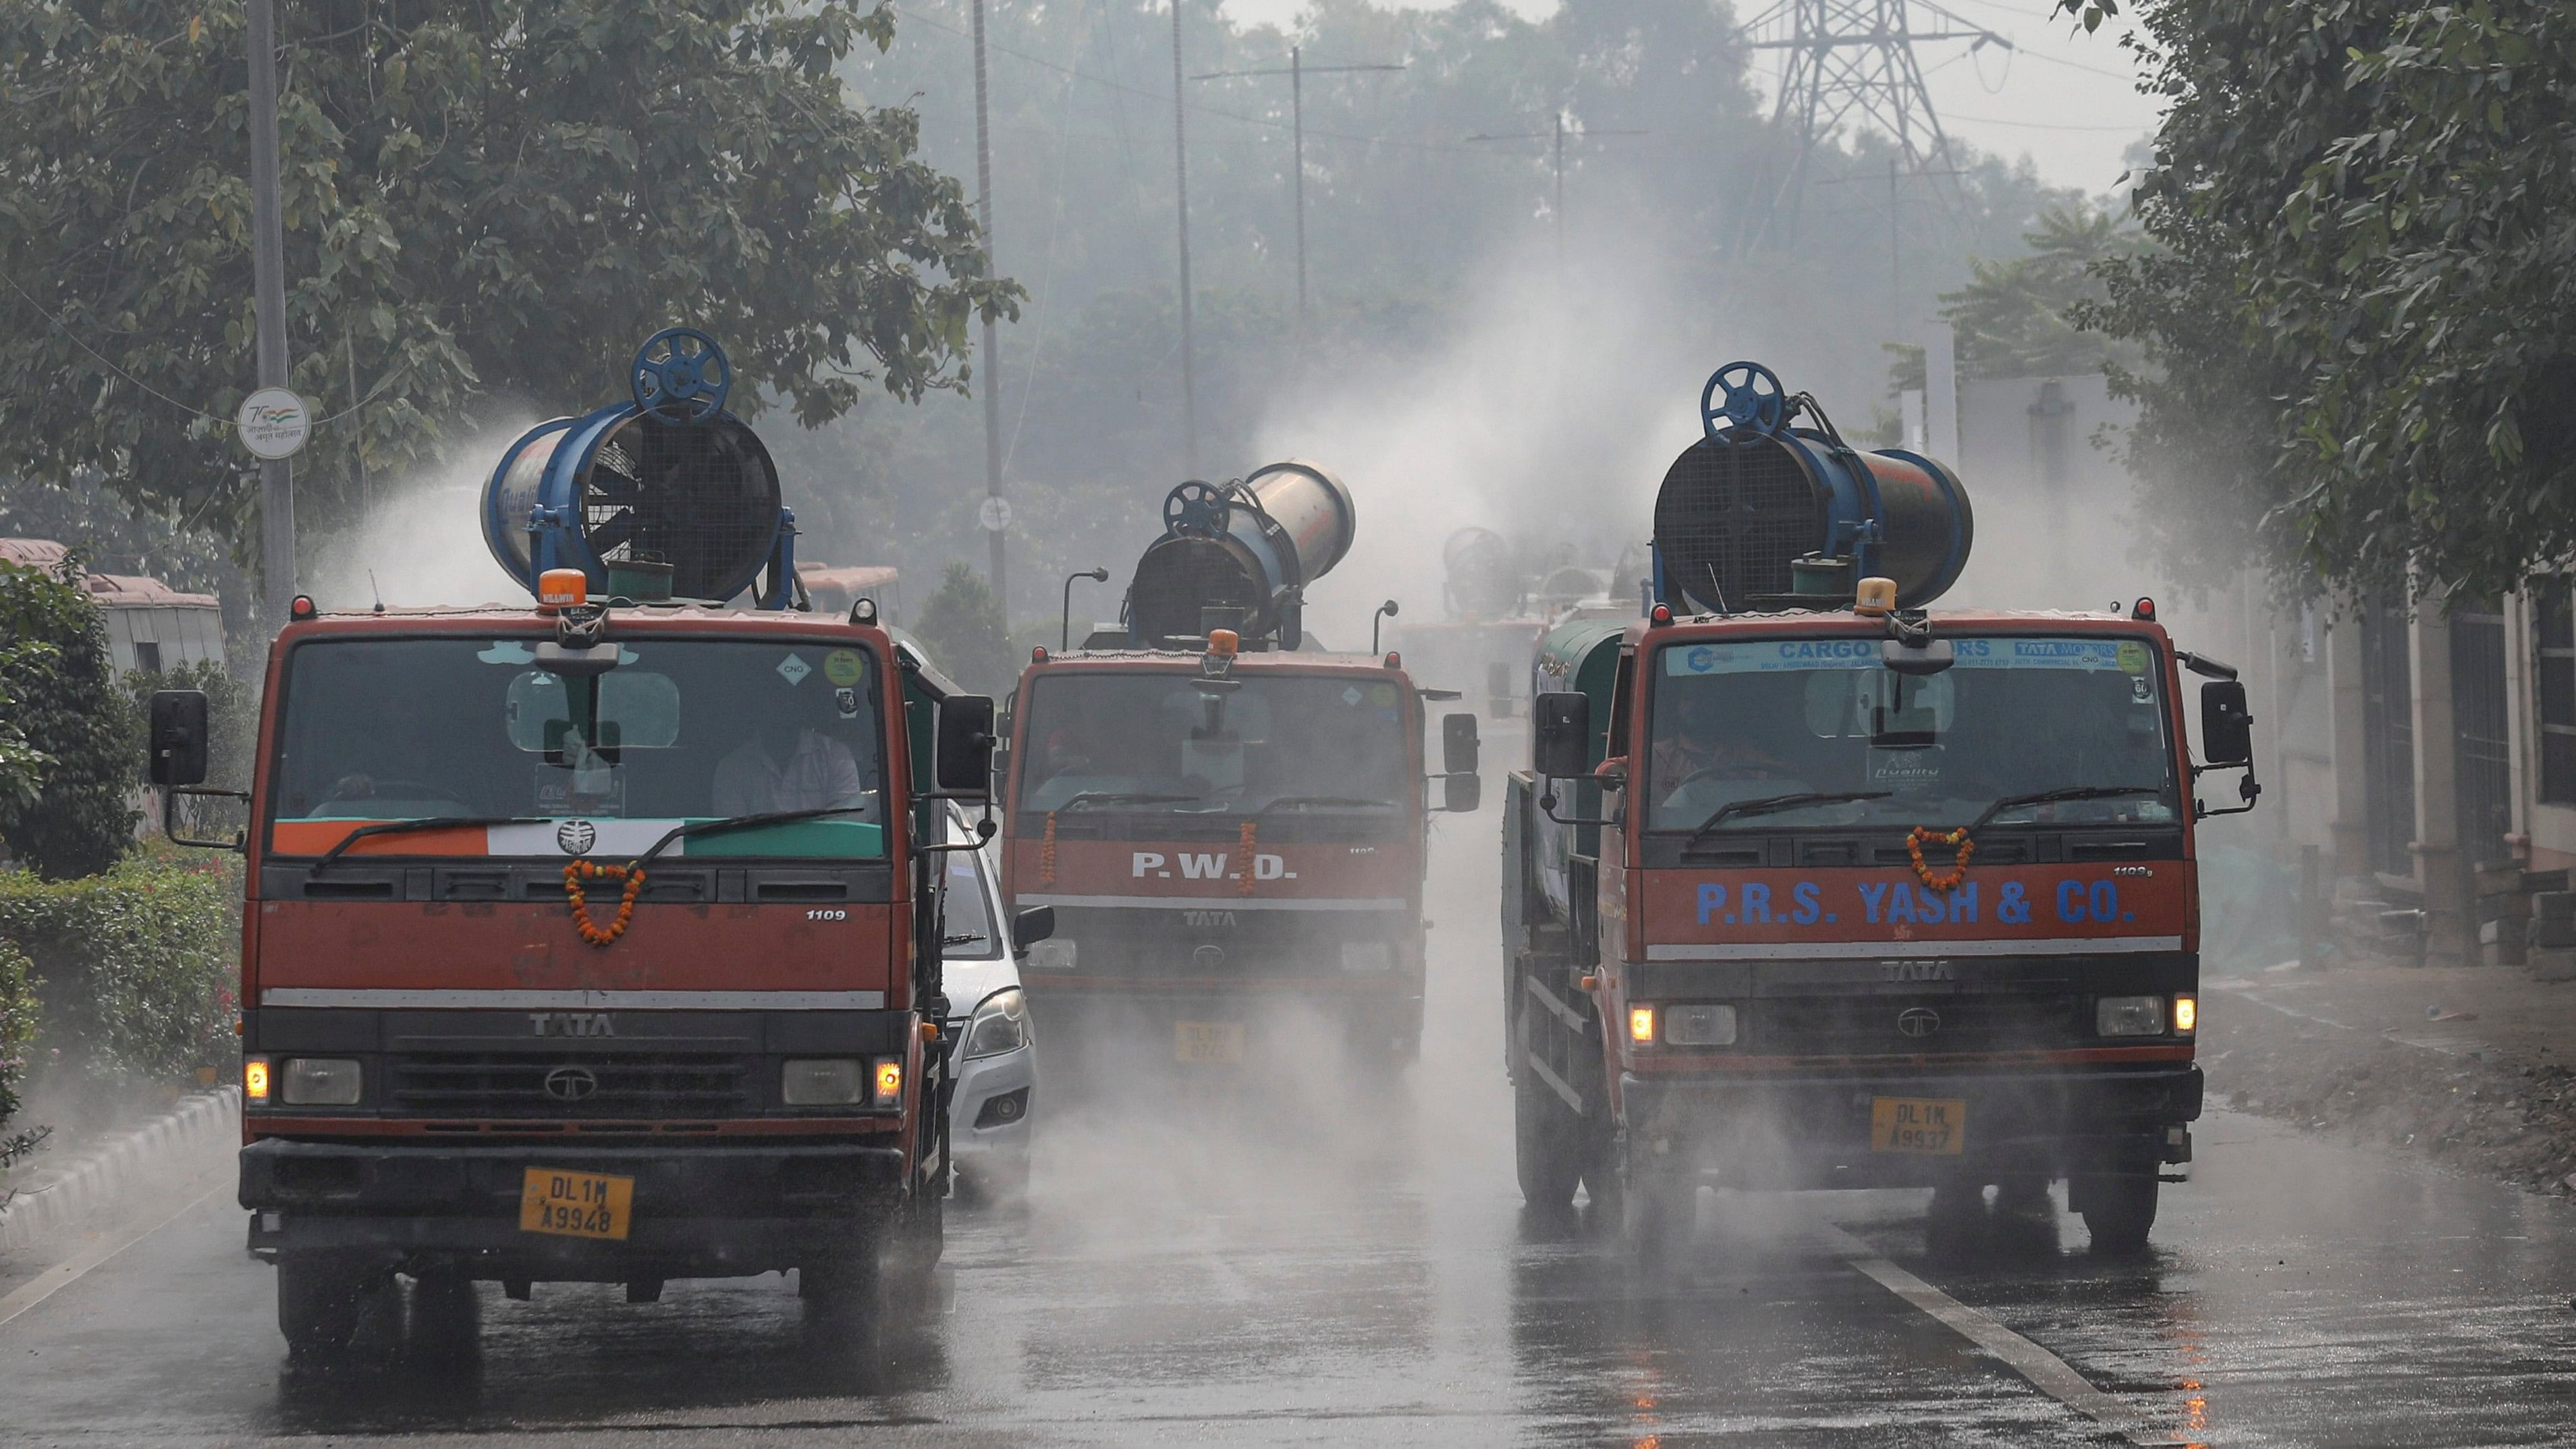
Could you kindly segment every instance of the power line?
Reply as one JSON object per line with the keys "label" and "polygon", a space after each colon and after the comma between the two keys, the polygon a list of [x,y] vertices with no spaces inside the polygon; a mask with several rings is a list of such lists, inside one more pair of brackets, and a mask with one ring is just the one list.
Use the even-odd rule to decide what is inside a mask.
{"label": "power line", "polygon": [[1340,74],[1370,72],[1401,72],[1407,68],[1403,63],[1351,64],[1309,67],[1302,64],[1302,47],[1291,45],[1289,67],[1206,73],[1189,77],[1196,81],[1235,78],[1288,76],[1292,83],[1292,123],[1294,131],[1294,157],[1293,161],[1297,298],[1300,320],[1305,317],[1308,302],[1304,168],[1303,78],[1307,74]]}

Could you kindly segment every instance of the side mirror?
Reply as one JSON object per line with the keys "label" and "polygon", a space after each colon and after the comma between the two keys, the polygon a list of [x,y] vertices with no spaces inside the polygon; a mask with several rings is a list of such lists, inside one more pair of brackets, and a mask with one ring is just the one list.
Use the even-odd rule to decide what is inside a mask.
{"label": "side mirror", "polygon": [[1551,692],[1535,695],[1532,708],[1533,769],[1540,777],[1566,779],[1584,776],[1590,768],[1591,723],[1589,697],[1581,692]]}
{"label": "side mirror", "polygon": [[1473,772],[1451,772],[1443,778],[1443,809],[1455,813],[1472,813],[1481,807],[1481,778]]}
{"label": "side mirror", "polygon": [[957,695],[939,701],[934,750],[934,774],[938,790],[980,798],[989,795],[995,740],[995,703],[989,696]]}
{"label": "side mirror", "polygon": [[1478,723],[1475,714],[1462,712],[1445,715],[1442,722],[1443,748],[1443,769],[1445,773],[1474,775],[1479,766],[1479,752]]}
{"label": "side mirror", "polygon": [[2253,759],[2252,722],[2246,688],[2240,680],[2214,680],[2203,685],[2200,696],[2202,745],[2206,763],[2218,766],[2250,765]]}
{"label": "side mirror", "polygon": [[1045,905],[1019,910],[1013,918],[1012,931],[1015,952],[1025,953],[1032,945],[1052,938],[1056,927],[1054,906]]}
{"label": "side mirror", "polygon": [[187,786],[201,784],[209,772],[208,697],[200,690],[163,690],[152,693],[149,704],[149,779],[156,786]]}

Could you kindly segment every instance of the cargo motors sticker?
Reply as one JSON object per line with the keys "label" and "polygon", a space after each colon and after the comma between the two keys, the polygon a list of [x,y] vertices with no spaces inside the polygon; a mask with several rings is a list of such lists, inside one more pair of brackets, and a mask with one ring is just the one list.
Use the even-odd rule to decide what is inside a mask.
{"label": "cargo motors sticker", "polygon": [[[1131,879],[1173,879],[1176,866],[1183,880],[1241,880],[1240,870],[1229,868],[1230,853],[1175,852],[1169,857],[1163,852],[1137,851],[1131,855]],[[1252,857],[1255,880],[1297,879],[1297,873],[1288,869],[1282,855],[1256,852]]]}

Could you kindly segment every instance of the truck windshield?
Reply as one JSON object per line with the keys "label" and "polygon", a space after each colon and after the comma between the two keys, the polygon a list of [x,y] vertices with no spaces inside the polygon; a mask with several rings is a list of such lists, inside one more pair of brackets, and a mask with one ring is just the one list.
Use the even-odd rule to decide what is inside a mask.
{"label": "truck windshield", "polygon": [[1019,809],[1037,811],[1106,809],[1186,813],[1328,813],[1394,815],[1410,796],[1403,703],[1397,684],[1384,678],[1238,673],[1239,689],[1203,693],[1192,675],[1171,671],[1122,673],[1082,671],[1035,680],[1024,726]]}
{"label": "truck windshield", "polygon": [[[686,842],[687,854],[871,857],[884,853],[880,807],[882,750],[876,664],[866,651],[823,642],[640,638],[621,641],[619,667],[592,678],[564,677],[536,667],[533,637],[317,640],[298,645],[288,663],[272,781],[273,848],[288,854],[319,854],[343,834],[300,823],[430,819],[591,820],[602,855],[642,848],[671,825],[757,813],[853,807],[848,815],[725,833]],[[559,853],[550,824],[493,829],[488,854]],[[383,837],[387,849],[413,837]],[[428,853],[454,853],[423,840]],[[528,851],[507,843],[525,834]]]}
{"label": "truck windshield", "polygon": [[2007,797],[2087,787],[2146,787],[2104,798],[2017,805],[1996,812],[1992,825],[2171,822],[2179,816],[2161,653],[2146,639],[2089,635],[1951,636],[1956,664],[1942,673],[1908,677],[1884,668],[1874,636],[1673,644],[1660,650],[1650,716],[1651,740],[1639,794],[1649,831],[1696,831],[1733,803],[1711,833],[1816,826],[1949,826],[1966,823]]}

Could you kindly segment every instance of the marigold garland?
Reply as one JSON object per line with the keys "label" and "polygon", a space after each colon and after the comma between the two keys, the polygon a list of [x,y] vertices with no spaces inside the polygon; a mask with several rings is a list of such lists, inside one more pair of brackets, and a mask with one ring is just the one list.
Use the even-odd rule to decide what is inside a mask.
{"label": "marigold garland", "polygon": [[[1944,833],[1917,826],[1910,832],[1907,843],[1913,870],[1926,887],[1937,892],[1947,892],[1957,887],[1964,879],[1975,845],[1964,825]],[[1927,843],[1957,848],[1953,869],[1942,875],[1934,875],[1925,863],[1923,846]]]}
{"label": "marigold garland", "polygon": [[1044,831],[1039,848],[1039,882],[1041,886],[1052,886],[1056,881],[1057,858],[1057,818],[1055,812],[1051,811],[1046,814]]}
{"label": "marigold garland", "polygon": [[[565,887],[575,927],[582,939],[594,947],[607,947],[622,936],[631,922],[636,901],[645,881],[646,873],[636,865],[619,866],[605,865],[585,859],[577,859],[564,866]],[[595,923],[589,915],[583,884],[584,879],[610,879],[623,881],[623,895],[618,911],[609,925],[603,927]]]}
{"label": "marigold garland", "polygon": [[1254,891],[1254,867],[1257,836],[1255,822],[1247,820],[1240,825],[1240,846],[1242,853],[1242,868],[1239,873],[1237,890],[1239,895],[1248,896]]}

